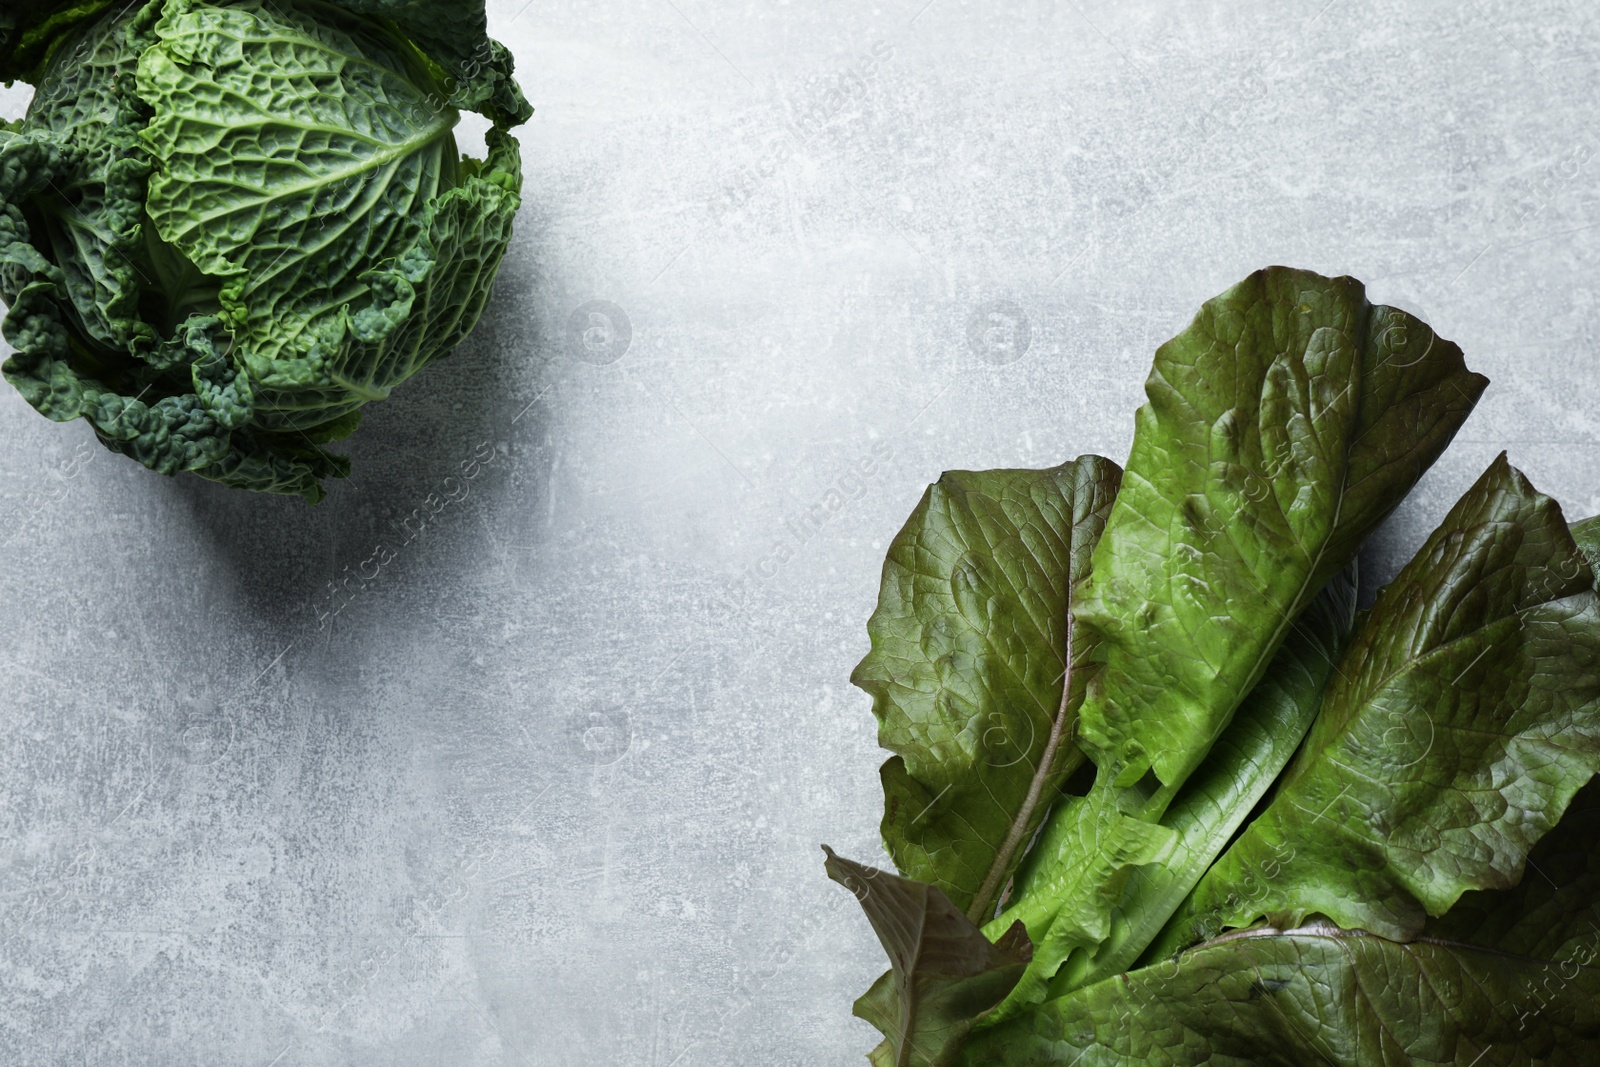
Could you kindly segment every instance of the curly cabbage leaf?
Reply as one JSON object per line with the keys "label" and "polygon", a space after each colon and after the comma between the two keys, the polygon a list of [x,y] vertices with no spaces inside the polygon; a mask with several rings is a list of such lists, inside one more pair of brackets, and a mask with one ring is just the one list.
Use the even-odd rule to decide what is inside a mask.
{"label": "curly cabbage leaf", "polygon": [[[504,49],[486,37],[482,2],[449,6],[371,0],[152,0],[111,9],[91,3],[65,4],[11,21],[0,56],[5,76],[34,79],[37,91],[26,120],[0,135],[0,296],[10,307],[4,334],[16,350],[4,374],[42,414],[59,421],[85,417],[106,445],[165,475],[187,470],[231,486],[322,499],[324,479],[348,474],[348,461],[323,447],[355,430],[363,408],[457,346],[482,316],[520,204],[520,156],[508,128],[529,116]],[[453,134],[461,106],[475,108],[494,120],[485,161],[461,158]]]}

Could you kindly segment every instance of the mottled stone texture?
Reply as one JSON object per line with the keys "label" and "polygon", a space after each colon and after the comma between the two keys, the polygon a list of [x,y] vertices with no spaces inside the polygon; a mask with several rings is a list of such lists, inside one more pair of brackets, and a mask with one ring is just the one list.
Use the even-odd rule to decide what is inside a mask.
{"label": "mottled stone texture", "polygon": [[[350,446],[356,474],[319,507],[159,477],[94,447],[87,426],[49,424],[7,388],[0,399],[0,1060],[8,1064],[633,1065],[648,1067],[855,1064],[874,1037],[848,1005],[882,965],[851,897],[824,878],[818,843],[877,862],[878,752],[866,696],[849,688],[886,543],[941,469],[1050,465],[1088,450],[1124,459],[1151,352],[1211,295],[1268,262],[1354,275],[1457,341],[1494,384],[1454,448],[1378,537],[1367,584],[1388,576],[1501,448],[1574,515],[1600,512],[1600,371],[1597,367],[1599,8],[1554,0],[1048,3],[624,0],[579,4],[496,0],[492,28],[515,52],[537,115],[524,130],[528,203],[487,320],[466,346],[373,410]],[[445,483],[474,453],[495,457],[471,481]],[[25,91],[0,94],[6,117],[21,114]]]}

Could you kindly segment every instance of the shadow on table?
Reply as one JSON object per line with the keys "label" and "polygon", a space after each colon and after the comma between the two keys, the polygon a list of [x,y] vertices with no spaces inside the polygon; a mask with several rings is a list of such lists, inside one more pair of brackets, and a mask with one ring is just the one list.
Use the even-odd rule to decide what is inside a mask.
{"label": "shadow on table", "polygon": [[197,535],[212,544],[208,556],[229,568],[238,607],[289,638],[319,632],[333,619],[366,627],[381,624],[375,612],[345,610],[371,590],[404,582],[427,589],[460,579],[475,561],[467,546],[495,516],[542,489],[527,472],[513,470],[521,441],[535,440],[550,411],[544,403],[522,413],[539,388],[556,324],[535,309],[548,307],[546,276],[535,254],[516,255],[539,247],[538,225],[527,226],[506,262],[484,317],[466,343],[395,389],[390,399],[368,405],[357,433],[330,448],[351,456],[351,478],[327,482],[328,497],[315,507],[298,498],[241,492],[185,475],[173,480],[171,495],[189,509]]}

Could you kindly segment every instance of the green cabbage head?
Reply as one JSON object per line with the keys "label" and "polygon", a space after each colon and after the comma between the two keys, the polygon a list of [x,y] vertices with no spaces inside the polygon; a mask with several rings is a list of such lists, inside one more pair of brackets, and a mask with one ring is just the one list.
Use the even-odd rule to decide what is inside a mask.
{"label": "green cabbage head", "polygon": [[[508,50],[487,37],[484,0],[72,0],[16,5],[0,1],[0,81],[29,81],[37,90],[25,120],[0,126],[0,297],[9,307],[3,331],[16,352],[4,365],[5,376],[39,412],[54,420],[87,419],[106,446],[166,475],[186,470],[231,486],[322,499],[324,478],[348,475],[349,460],[325,449],[354,430],[363,408],[457,345],[478,321],[509,242],[521,188],[520,157],[509,131],[532,113],[514,82]],[[464,108],[492,120],[487,161],[461,157],[452,133]]]}

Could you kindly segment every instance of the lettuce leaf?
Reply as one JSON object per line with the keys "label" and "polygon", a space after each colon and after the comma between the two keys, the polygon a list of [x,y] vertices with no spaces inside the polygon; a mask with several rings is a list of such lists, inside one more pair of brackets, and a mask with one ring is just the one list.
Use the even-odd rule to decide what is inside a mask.
{"label": "lettuce leaf", "polygon": [[1073,639],[1068,604],[1072,589],[1083,577],[1117,491],[1121,470],[1107,459],[1089,455],[1050,470],[949,471],[931,486],[888,551],[877,609],[867,624],[873,646],[851,679],[872,696],[882,746],[897,754],[883,765],[885,845],[900,870],[937,887],[975,922],[985,919],[1066,778],[1083,760],[1073,740],[1083,672],[1066,666],[1082,667],[1090,649]]}
{"label": "lettuce leaf", "polygon": [[1085,1065],[1331,1064],[1335,1067],[1430,1064],[1464,1067],[1580,1067],[1600,1055],[1600,778],[1580,791],[1557,826],[1528,855],[1529,876],[1513,889],[1469,891],[1442,919],[1430,919],[1421,938],[1408,944],[1325,925],[1288,931],[1265,927],[1225,935],[1176,957],[1080,988],[1004,1025],[975,1036],[954,1063],[1016,1067]]}
{"label": "lettuce leaf", "polygon": [[1156,818],[1223,731],[1303,609],[1401,500],[1452,439],[1488,382],[1465,368],[1459,349],[1401,310],[1368,304],[1360,282],[1276,267],[1257,272],[1206,305],[1186,331],[1157,349],[1123,484],[1075,613],[1087,642],[1096,648],[1089,691],[1080,715],[1080,744],[1103,773],[1125,788],[1152,774],[1144,811]]}
{"label": "lettuce leaf", "polygon": [[[955,1062],[968,1066],[1003,1064],[1009,1067],[1125,1067],[1136,1064],[1164,1067],[1307,1067],[1406,1067],[1447,1064],[1464,1067],[1583,1067],[1600,1057],[1600,966],[1510,954],[1497,949],[1440,941],[1400,944],[1367,932],[1321,926],[1283,931],[1271,928],[1243,931],[1197,947],[1178,958],[1089,985],[995,1029],[974,1035]],[[1543,988],[1547,968],[1559,967],[1562,979]]]}
{"label": "lettuce leaf", "polygon": [[[1353,558],[1364,536],[1393,509],[1455,433],[1487,383],[1466,369],[1458,349],[1403,312],[1366,303],[1359,282],[1269,267],[1207,304],[1190,328],[1158,349],[1123,483],[1071,610],[1089,656],[1087,690],[1079,713],[1079,743],[1098,769],[1089,796],[1060,804],[1019,878],[1015,903],[995,924],[1022,919],[1036,947],[1028,972],[985,1025],[1021,1011],[1066,984],[1133,961],[1145,944],[1124,937],[1102,954],[1101,946],[1118,928],[1112,917],[1125,893],[1158,881],[1160,903],[1139,916],[1137,938],[1151,936],[1276,776],[1299,734],[1265,759],[1208,788],[1239,793],[1217,823],[1199,827],[1179,817],[1191,847],[1178,856],[1180,824],[1165,822],[1169,806],[1221,736],[1312,600]],[[1308,691],[1299,731],[1314,711]],[[1137,755],[1158,754],[1160,768]]]}
{"label": "lettuce leaf", "polygon": [[[1207,759],[1164,815],[1160,823],[1176,832],[1175,846],[1164,862],[1135,868],[1111,916],[1106,939],[1093,952],[1080,954],[1050,981],[1052,990],[1069,990],[1127,970],[1156,936],[1271,788],[1299,746],[1321,707],[1323,690],[1334,671],[1354,626],[1359,581],[1354,564],[1330,582],[1297,621],[1263,678],[1247,698]],[[1241,887],[1247,895],[1260,892],[1260,882],[1275,877],[1281,855],[1268,858],[1261,870],[1246,876]]]}
{"label": "lettuce leaf", "polygon": [[948,1063],[964,1041],[976,1017],[999,1001],[1021,975],[1032,950],[1021,924],[1015,924],[993,944],[938,888],[861,865],[839,857],[825,846],[827,874],[856,895],[891,960],[891,970],[856,1002],[855,1013],[887,1034],[887,1040],[870,1056],[877,1067],[925,1067]]}
{"label": "lettuce leaf", "polygon": [[[1057,523],[1041,523],[1038,487],[1058,472],[963,473],[931,491],[890,553],[869,655],[856,677],[873,692],[884,738],[906,750],[885,766],[885,843],[908,876],[863,904],[896,964],[856,1005],[887,1039],[872,1055],[875,1065],[1589,1063],[1600,1050],[1600,794],[1600,706],[1600,518],[1569,528],[1560,509],[1500,456],[1368,611],[1355,612],[1355,553],[1450,441],[1485,386],[1453,346],[1401,311],[1367,305],[1358,282],[1269,267],[1208,304],[1190,328],[1158,351],[1129,462],[1084,560]],[[1020,772],[994,778],[975,741],[986,722],[1053,729],[1047,753],[1019,745],[1048,798],[1042,819]],[[924,943],[962,966],[910,967]],[[1031,539],[1050,552],[985,549]],[[1047,707],[1066,691],[1053,725]]]}
{"label": "lettuce leaf", "polygon": [[[1376,602],[1329,686],[1318,718],[1272,802],[1206,875],[1154,951],[1164,953],[1263,917],[1278,928],[1296,925],[1312,914],[1401,941],[1417,937],[1429,916],[1441,916],[1468,890],[1509,888],[1523,878],[1525,857],[1600,767],[1600,605],[1592,573],[1554,501],[1538,492],[1501,455],[1466,494]],[[1276,873],[1262,894],[1241,894],[1246,874],[1270,861]]]}

